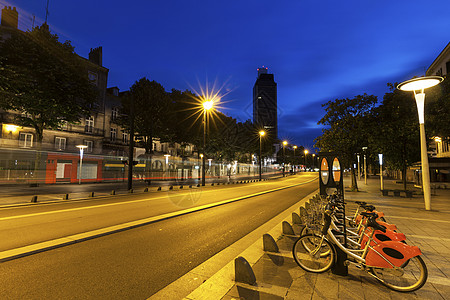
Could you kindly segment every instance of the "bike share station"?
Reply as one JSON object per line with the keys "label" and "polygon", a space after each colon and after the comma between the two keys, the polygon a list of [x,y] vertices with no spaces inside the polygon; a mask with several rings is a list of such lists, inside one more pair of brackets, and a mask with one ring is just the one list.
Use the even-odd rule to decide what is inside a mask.
{"label": "bike share station", "polygon": [[[345,219],[345,213],[344,190],[342,169],[338,154],[333,152],[319,152],[318,156],[319,156],[320,165],[319,178],[320,194],[323,198],[335,192],[338,194],[338,203],[340,204],[339,211],[335,214],[340,224],[337,224],[340,232],[335,235],[346,248],[347,246],[347,241]],[[337,247],[336,246],[337,256],[336,264],[331,268],[333,274],[345,276],[348,275],[348,266],[344,263],[347,259],[347,254]]]}

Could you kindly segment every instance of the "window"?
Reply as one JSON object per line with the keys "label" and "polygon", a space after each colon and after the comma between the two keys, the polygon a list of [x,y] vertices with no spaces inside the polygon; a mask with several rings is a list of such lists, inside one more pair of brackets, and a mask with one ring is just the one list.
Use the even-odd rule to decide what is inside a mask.
{"label": "window", "polygon": [[33,135],[30,133],[20,133],[19,138],[19,147],[24,148],[31,148],[33,145]]}
{"label": "window", "polygon": [[123,131],[122,139],[123,143],[128,144],[129,136],[129,134],[124,132]]}
{"label": "window", "polygon": [[92,84],[96,85],[97,87],[98,83],[98,74],[94,72],[90,71],[88,71],[88,77]]}
{"label": "window", "polygon": [[93,131],[94,123],[94,118],[92,117],[88,117],[90,118],[86,118],[85,132],[90,133],[94,132]]}
{"label": "window", "polygon": [[117,107],[113,107],[112,110],[111,120],[114,121],[117,119],[118,115],[118,109]]}
{"label": "window", "polygon": [[116,128],[111,128],[110,131],[110,139],[113,143],[116,139],[117,132]]}
{"label": "window", "polygon": [[65,150],[66,148],[66,138],[62,137],[55,137],[55,149],[58,150]]}
{"label": "window", "polygon": [[85,145],[88,147],[83,151],[87,153],[92,153],[93,151],[94,142],[93,141],[85,140],[84,141],[84,145]]}

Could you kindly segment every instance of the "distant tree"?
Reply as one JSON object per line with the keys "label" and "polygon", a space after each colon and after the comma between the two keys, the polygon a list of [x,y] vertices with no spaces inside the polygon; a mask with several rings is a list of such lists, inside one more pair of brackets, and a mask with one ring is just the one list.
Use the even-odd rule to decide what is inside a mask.
{"label": "distant tree", "polygon": [[401,171],[403,181],[404,189],[406,189],[406,172],[407,168],[420,159],[419,130],[418,116],[415,102],[412,95],[396,89],[393,84],[388,83],[388,87],[392,90],[384,95],[382,104],[378,107],[374,109],[374,115],[371,133],[369,136],[371,148],[376,149],[379,153],[383,153],[386,166],[392,169]]}
{"label": "distant tree", "polygon": [[426,132],[428,137],[438,136],[444,139],[448,139],[450,136],[450,127],[449,123],[450,117],[450,76],[447,75],[442,83],[426,91],[425,108],[425,122]]}
{"label": "distant tree", "polygon": [[151,81],[144,77],[134,83],[128,92],[122,94],[121,118],[117,121],[124,129],[129,130],[130,122],[130,106],[133,102],[134,108],[134,125],[136,136],[142,139],[140,143],[145,150],[147,155],[153,153],[152,142],[153,144],[153,138],[158,137],[163,141],[167,133],[165,125],[167,121],[168,111],[170,99],[163,86],[155,81]]}
{"label": "distant tree", "polygon": [[23,32],[17,31],[12,33],[12,37],[0,43],[0,66],[2,70],[0,78],[0,91],[1,95],[0,108],[7,110],[13,110],[19,113],[16,122],[20,125],[34,128],[39,148],[42,142],[44,129],[58,129],[64,122],[77,123],[82,118],[89,116],[92,108],[98,96],[98,92],[88,79],[86,68],[81,58],[76,55],[70,41],[60,42],[57,35],[51,33],[48,26],[45,24],[40,27],[36,27],[31,31]]}
{"label": "distant tree", "polygon": [[367,145],[369,131],[370,129],[370,116],[372,108],[377,104],[377,97],[372,95],[363,94],[350,99],[337,99],[322,105],[325,109],[326,113],[324,117],[317,123],[329,127],[323,130],[323,134],[315,139],[315,147],[319,148],[323,151],[334,151],[340,153],[343,166],[350,167],[352,176],[352,190],[357,190],[357,186],[356,177],[353,165],[355,154],[361,151],[361,147]]}

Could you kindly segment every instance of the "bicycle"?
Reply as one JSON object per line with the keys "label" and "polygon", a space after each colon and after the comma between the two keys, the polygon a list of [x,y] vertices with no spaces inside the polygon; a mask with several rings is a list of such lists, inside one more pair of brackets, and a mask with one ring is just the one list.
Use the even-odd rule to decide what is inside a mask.
{"label": "bicycle", "polygon": [[320,273],[324,272],[332,268],[336,261],[337,254],[336,247],[340,249],[347,254],[348,258],[345,262],[346,265],[353,265],[365,271],[390,289],[401,292],[411,292],[420,289],[426,282],[428,275],[427,267],[420,255],[422,254],[418,247],[409,245],[396,241],[385,241],[372,246],[373,237],[377,229],[383,232],[387,229],[375,221],[378,216],[374,213],[362,212],[363,216],[367,217],[366,225],[372,229],[369,240],[363,249],[354,249],[346,248],[335,235],[331,227],[332,223],[332,215],[336,209],[336,205],[328,203],[324,215],[325,221],[320,235],[308,234],[302,236],[293,244],[293,255],[296,262],[301,268],[309,272]]}

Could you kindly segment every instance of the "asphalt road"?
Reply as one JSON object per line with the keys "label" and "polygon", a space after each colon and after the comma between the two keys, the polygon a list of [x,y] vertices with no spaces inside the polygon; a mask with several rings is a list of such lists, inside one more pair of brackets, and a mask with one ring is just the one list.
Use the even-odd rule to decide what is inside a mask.
{"label": "asphalt road", "polygon": [[[272,218],[318,188],[317,180],[310,183],[254,197],[161,221],[137,228],[17,259],[0,263],[0,299],[145,299]],[[194,197],[179,192],[149,199],[134,196],[111,199],[33,206],[27,208],[7,209],[0,210],[0,247],[7,249],[47,239],[101,227],[147,216],[212,202],[282,186],[309,180],[314,176],[305,174],[277,181],[237,186],[228,186],[204,189]]]}

